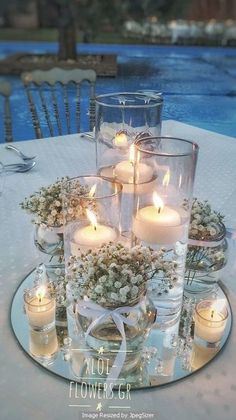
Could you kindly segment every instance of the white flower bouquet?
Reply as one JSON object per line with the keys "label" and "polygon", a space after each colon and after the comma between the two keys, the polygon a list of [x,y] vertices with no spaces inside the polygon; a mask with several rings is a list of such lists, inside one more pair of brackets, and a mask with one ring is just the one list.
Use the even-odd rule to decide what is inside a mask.
{"label": "white flower bouquet", "polygon": [[141,246],[136,246],[132,248],[128,248],[121,243],[110,243],[102,246],[98,249],[94,251],[90,250],[83,254],[78,258],[73,256],[70,258],[68,270],[69,280],[78,286],[77,289],[79,294],[78,298],[82,299],[85,297],[97,303],[102,306],[120,306],[125,305],[137,300],[146,294],[148,280],[152,279],[153,276],[161,273],[168,287],[172,288],[176,280],[175,274],[176,264],[171,261],[166,261],[163,259],[164,251],[154,251],[149,248]]}
{"label": "white flower bouquet", "polygon": [[[41,187],[40,189],[20,203],[21,208],[25,210],[30,214],[34,215],[32,222],[38,225],[51,226],[55,227],[59,227],[63,225],[63,216],[62,193],[62,187],[65,182],[70,178],[68,177],[64,177],[59,179],[54,183],[44,187]],[[71,183],[71,190],[73,182],[73,189],[76,196],[85,196],[89,194],[89,188],[82,186],[81,185],[78,179],[74,179]],[[76,199],[73,206],[73,202],[71,206],[67,211],[67,218],[68,214],[71,219],[78,216],[78,212],[84,211],[80,205],[79,207]]]}
{"label": "white flower bouquet", "polygon": [[186,259],[186,272],[185,277],[187,286],[193,287],[196,286],[196,290],[209,290],[209,285],[214,284],[217,280],[217,276],[215,273],[225,266],[227,259],[226,255],[227,247],[227,242],[225,238],[226,229],[223,223],[224,217],[221,213],[214,211],[208,201],[201,201],[194,197],[192,208],[189,231],[189,241]]}

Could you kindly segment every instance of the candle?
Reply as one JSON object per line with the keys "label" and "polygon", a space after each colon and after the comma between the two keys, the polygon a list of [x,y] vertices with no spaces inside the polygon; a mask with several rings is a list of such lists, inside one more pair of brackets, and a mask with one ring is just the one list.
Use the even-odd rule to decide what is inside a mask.
{"label": "candle", "polygon": [[54,327],[52,330],[45,332],[33,331],[35,330],[30,330],[29,343],[29,349],[31,354],[36,358],[43,361],[48,361],[48,362],[52,361],[55,357],[58,351],[58,342],[57,337],[56,330]]}
{"label": "candle", "polygon": [[128,141],[126,133],[123,131],[119,131],[121,132],[117,132],[113,140],[113,144],[118,148],[123,149],[127,147],[128,143]]}
{"label": "candle", "polygon": [[227,321],[228,315],[227,309],[223,300],[215,301],[205,300],[199,302],[196,307],[195,312],[195,318],[194,316],[195,323],[194,336],[195,340],[201,344],[212,344],[219,345],[220,341],[223,336]]}
{"label": "candle", "polygon": [[160,198],[155,191],[153,194],[153,199],[154,205],[141,208],[137,213],[134,220],[133,225],[133,232],[137,238],[148,243],[155,244],[170,244],[175,242],[181,239],[183,235],[183,224],[181,224],[181,220],[180,213],[175,209],[171,207],[165,206],[161,198]]}
{"label": "candle", "polygon": [[55,299],[48,294],[45,286],[39,286],[41,287],[34,288],[26,292],[24,296],[26,313],[28,317],[29,324],[34,330],[39,331],[43,331],[52,328],[55,324]]}
{"label": "candle", "polygon": [[[135,146],[133,143],[130,147],[129,160],[122,161],[117,164],[114,169],[114,174],[118,180],[124,183],[131,183],[131,185],[134,181],[134,164],[135,150]],[[153,169],[148,165],[144,163],[138,163],[137,166],[137,180],[136,178],[137,183],[145,183],[151,180],[153,176]]]}
{"label": "candle", "polygon": [[88,219],[90,222],[90,224],[79,228],[75,231],[72,245],[71,249],[74,255],[78,255],[78,248],[88,249],[92,248],[96,248],[100,247],[103,243],[113,242],[116,240],[117,236],[115,229],[109,226],[101,224],[98,224],[96,218],[95,214],[91,211],[87,209],[86,211]]}

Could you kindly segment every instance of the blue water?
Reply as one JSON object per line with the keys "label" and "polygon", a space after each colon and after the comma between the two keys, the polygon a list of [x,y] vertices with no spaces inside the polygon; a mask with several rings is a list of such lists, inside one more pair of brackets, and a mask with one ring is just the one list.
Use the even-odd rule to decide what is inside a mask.
{"label": "blue water", "polygon": [[[98,78],[96,88],[97,94],[118,91],[132,91],[141,89],[162,91],[164,95],[164,119],[173,119],[231,136],[236,136],[236,48],[187,47],[131,45],[114,45],[82,44],[77,46],[81,53],[108,54],[108,53],[117,54],[118,58],[118,74],[116,78]],[[13,93],[11,99],[11,106],[13,118],[13,136],[15,140],[31,139],[35,137],[24,89],[19,78],[8,76],[13,86]],[[26,43],[20,42],[0,42],[0,59],[15,52],[47,53],[57,51],[57,43],[30,42]],[[0,142],[4,140],[3,122],[0,118]],[[85,121],[82,130],[89,129]],[[2,115],[2,101],[0,101],[0,114]]]}

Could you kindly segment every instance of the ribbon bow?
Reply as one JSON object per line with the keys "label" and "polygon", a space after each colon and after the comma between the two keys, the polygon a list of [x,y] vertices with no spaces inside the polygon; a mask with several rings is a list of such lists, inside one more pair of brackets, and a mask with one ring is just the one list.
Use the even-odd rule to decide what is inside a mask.
{"label": "ribbon bow", "polygon": [[124,325],[125,324],[129,326],[134,326],[137,324],[138,318],[134,319],[129,319],[122,314],[133,313],[138,312],[138,308],[139,304],[133,307],[127,306],[117,308],[113,310],[108,309],[101,306],[89,300],[84,300],[82,301],[78,301],[76,307],[79,314],[88,318],[93,319],[85,334],[85,339],[87,342],[87,338],[90,333],[96,326],[100,324],[108,318],[111,317],[118,329],[121,335],[122,341],[118,352],[115,359],[112,367],[108,376],[107,377],[106,382],[109,386],[108,388],[108,392],[112,391],[112,384],[118,378],[123,366],[125,361],[127,348],[126,345],[126,336],[125,332]]}

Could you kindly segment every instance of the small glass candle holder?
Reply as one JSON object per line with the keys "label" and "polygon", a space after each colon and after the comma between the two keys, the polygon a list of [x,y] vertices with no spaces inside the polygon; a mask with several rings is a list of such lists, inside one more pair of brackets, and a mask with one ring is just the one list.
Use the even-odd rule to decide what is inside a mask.
{"label": "small glass candle holder", "polygon": [[[192,194],[198,151],[198,147],[195,143],[182,139],[170,137],[149,137],[135,142],[134,175],[134,204],[132,228],[132,244],[142,244],[157,250],[162,249],[167,263],[167,271],[157,275],[150,281],[149,290],[157,309],[157,322],[161,325],[166,324],[170,325],[178,320],[181,311],[184,281],[184,269],[185,265]],[[143,172],[152,174],[151,179],[145,179]]]}
{"label": "small glass candle holder", "polygon": [[28,319],[29,324],[32,329],[36,331],[47,331],[55,326],[55,311],[56,305],[55,300],[50,294],[46,287],[47,286],[39,286],[25,291],[24,298],[25,309]]}
{"label": "small glass candle holder", "polygon": [[121,184],[103,178],[99,176],[83,176],[76,178],[83,189],[83,195],[80,187],[80,195],[74,189],[74,178],[66,181],[63,187],[63,203],[64,225],[64,242],[65,264],[71,256],[79,257],[80,253],[95,249],[106,243],[119,241],[120,235],[120,204],[122,188]]}
{"label": "small glass candle holder", "polygon": [[[96,143],[97,171],[99,175],[118,181],[123,185],[121,219],[122,232],[127,232],[130,230],[131,218],[129,217],[132,212],[133,196],[134,166],[134,149],[133,144],[137,139],[149,136],[160,135],[161,129],[161,118],[163,103],[163,96],[148,92],[133,92],[125,93],[113,93],[105,95],[101,95],[96,98],[96,132],[95,130]],[[148,167],[143,167],[142,176],[144,182],[150,181],[152,177]]]}
{"label": "small glass candle holder", "polygon": [[199,345],[204,347],[215,348],[219,346],[225,330],[227,322],[228,316],[228,311],[224,300],[203,300],[196,305],[194,317],[195,324],[194,333],[194,341]]}
{"label": "small glass candle holder", "polygon": [[48,365],[52,364],[57,356],[59,347],[58,342],[56,330],[55,328],[48,331],[36,331],[31,329],[29,333],[29,349],[31,354],[35,359],[44,364]]}

